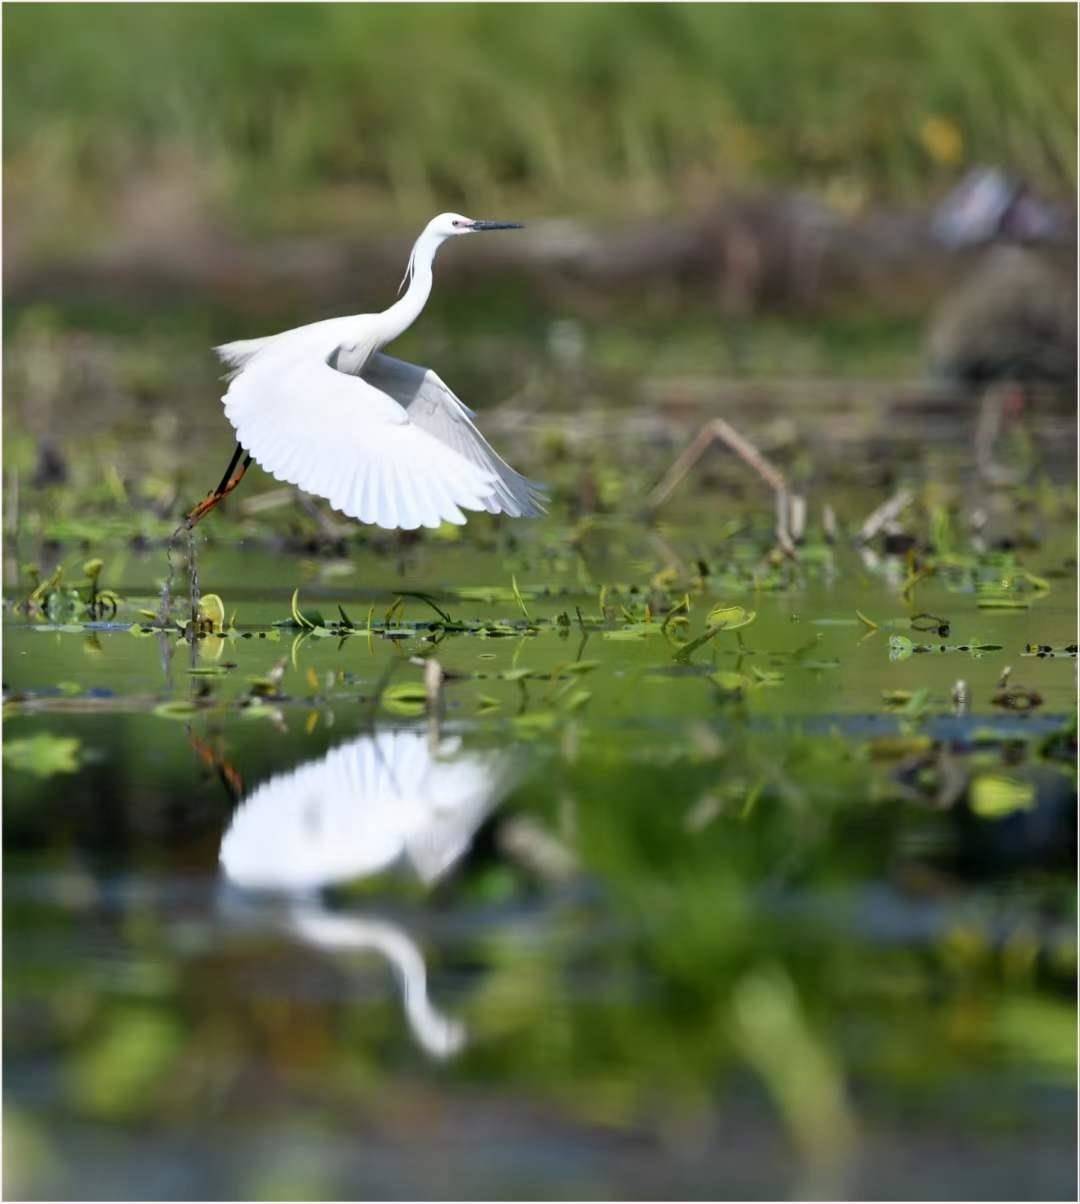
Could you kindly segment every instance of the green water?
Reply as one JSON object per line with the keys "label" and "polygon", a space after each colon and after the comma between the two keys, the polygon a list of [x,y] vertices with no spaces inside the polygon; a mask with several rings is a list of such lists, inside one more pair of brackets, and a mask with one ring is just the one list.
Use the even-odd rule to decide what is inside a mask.
{"label": "green water", "polygon": [[[192,553],[202,593],[223,598],[227,634],[185,639],[192,562],[182,543],[174,550],[170,623],[154,620],[168,566],[163,548],[95,547],[119,609],[95,620],[69,598],[27,614],[29,584],[9,579],[5,629],[5,1155],[8,1189],[26,1197],[568,1198],[853,1195],[1033,1198],[1065,1194],[1073,1177],[1075,752],[1068,729],[1075,698],[1075,565],[1070,533],[1052,524],[1037,548],[944,556],[917,582],[904,556],[866,555],[812,532],[795,563],[769,557],[768,523],[699,522],[691,499],[661,528],[617,518],[498,527],[484,517],[460,540],[354,545],[331,557],[200,535]],[[716,606],[742,607],[741,625],[700,642]],[[84,552],[56,555],[76,586]],[[441,666],[441,687],[425,695],[429,659]],[[1029,642],[1063,653],[1030,656]]]}

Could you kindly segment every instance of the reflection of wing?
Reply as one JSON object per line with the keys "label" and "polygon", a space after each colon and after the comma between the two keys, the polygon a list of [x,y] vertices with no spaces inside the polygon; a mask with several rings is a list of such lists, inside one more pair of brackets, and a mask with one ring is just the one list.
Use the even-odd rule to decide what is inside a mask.
{"label": "reflection of wing", "polygon": [[[456,755],[460,741],[444,742],[439,759],[431,759],[428,742],[425,736],[422,740],[422,755],[417,756],[418,748],[414,743],[406,763],[408,770],[418,775],[415,781],[406,781],[400,771],[395,774],[397,787],[410,794],[422,796],[428,804],[420,821],[412,825],[404,843],[408,858],[425,885],[432,884],[445,874],[467,849],[476,831],[492,809],[505,785],[505,760],[501,758]],[[397,733],[399,739],[411,733]]]}
{"label": "reflection of wing", "polygon": [[397,401],[407,412],[409,420],[494,479],[494,489],[484,496],[483,505],[490,513],[505,513],[513,517],[536,517],[545,513],[545,497],[542,487],[513,470],[493,449],[472,421],[473,414],[433,371],[376,352],[363,364],[362,378]]}
{"label": "reflection of wing", "polygon": [[399,403],[372,383],[331,366],[340,349],[337,326],[319,323],[270,341],[250,353],[236,353],[240,366],[223,399],[227,417],[236,430],[239,442],[269,474],[328,500],[341,513],[387,528],[438,527],[441,521],[463,524],[462,509],[483,509],[499,479],[497,472],[471,461],[411,419]]}
{"label": "reflection of wing", "polygon": [[255,789],[236,811],[221,844],[220,859],[226,877],[243,887],[301,892],[377,872],[406,855],[425,884],[435,881],[464,853],[475,831],[496,802],[505,777],[504,758],[470,754],[451,756],[457,747],[445,743],[433,755],[426,732],[396,731],[358,738],[293,771],[276,776]]}

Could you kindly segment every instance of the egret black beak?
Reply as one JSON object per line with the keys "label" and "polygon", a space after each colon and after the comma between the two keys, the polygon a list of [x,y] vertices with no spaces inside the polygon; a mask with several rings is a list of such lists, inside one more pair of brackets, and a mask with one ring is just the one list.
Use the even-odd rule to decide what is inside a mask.
{"label": "egret black beak", "polygon": [[480,220],[472,222],[472,230],[477,231],[486,231],[506,229],[514,229],[523,228],[523,223]]}

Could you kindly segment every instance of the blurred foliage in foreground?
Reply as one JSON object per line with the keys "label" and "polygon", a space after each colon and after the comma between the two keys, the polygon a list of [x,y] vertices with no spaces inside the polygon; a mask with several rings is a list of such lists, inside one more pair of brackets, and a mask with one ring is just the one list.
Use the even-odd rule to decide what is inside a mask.
{"label": "blurred foliage in foreground", "polygon": [[796,183],[821,189],[837,204],[854,208],[870,198],[924,196],[973,160],[998,162],[1053,190],[1070,192],[1075,178],[1076,100],[1076,11],[1069,5],[412,5],[59,5],[10,5],[4,14],[5,154],[9,198],[17,214],[94,225],[117,186],[142,173],[171,172],[221,213],[252,228],[317,230],[393,212],[402,223],[447,204],[501,212],[660,211],[707,201],[722,187]]}

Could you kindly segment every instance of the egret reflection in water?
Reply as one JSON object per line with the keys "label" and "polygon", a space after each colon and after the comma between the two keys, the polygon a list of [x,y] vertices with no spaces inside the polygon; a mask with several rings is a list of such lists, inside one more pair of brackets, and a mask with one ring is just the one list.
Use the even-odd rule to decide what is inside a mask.
{"label": "egret reflection in water", "polygon": [[437,739],[427,731],[397,730],[361,736],[296,769],[276,775],[253,790],[239,805],[221,843],[220,862],[227,881],[243,890],[284,894],[288,901],[286,931],[327,952],[376,952],[390,962],[402,987],[405,1013],[415,1039],[431,1055],[446,1058],[461,1049],[465,1039],[464,1026],[435,1009],[428,998],[426,967],[417,943],[402,927],[387,920],[333,911],[320,895],[322,888],[400,867],[414,872],[427,887],[435,883],[463,856],[478,829],[510,786],[510,758],[504,753],[463,752],[458,738]]}

